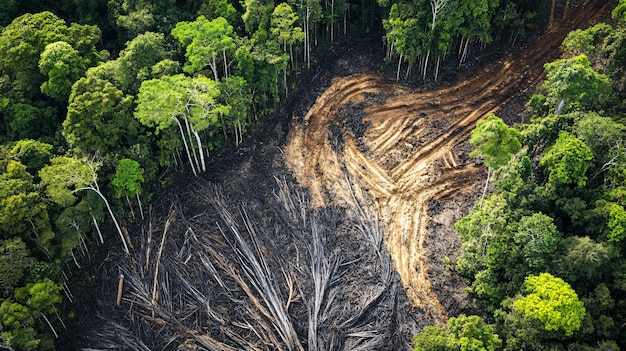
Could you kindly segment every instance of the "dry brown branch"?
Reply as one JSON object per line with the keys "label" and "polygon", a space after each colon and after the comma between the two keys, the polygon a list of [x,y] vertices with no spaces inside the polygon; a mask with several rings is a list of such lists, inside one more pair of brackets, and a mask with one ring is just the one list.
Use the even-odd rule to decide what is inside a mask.
{"label": "dry brown branch", "polygon": [[121,274],[119,276],[118,288],[117,293],[116,306],[120,306],[121,304],[122,295],[123,291],[124,276],[125,275]]}
{"label": "dry brown branch", "polygon": [[157,296],[157,288],[158,274],[160,265],[160,261],[164,244],[165,244],[165,239],[170,225],[175,215],[175,210],[172,210],[169,215],[164,228],[161,241],[159,247],[157,255],[156,265],[153,284],[152,293],[152,299],[151,301],[152,305],[156,304]]}

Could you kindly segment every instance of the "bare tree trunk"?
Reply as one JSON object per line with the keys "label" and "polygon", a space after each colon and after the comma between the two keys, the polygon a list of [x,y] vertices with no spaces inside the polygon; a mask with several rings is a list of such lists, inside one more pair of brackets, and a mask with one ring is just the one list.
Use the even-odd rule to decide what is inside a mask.
{"label": "bare tree trunk", "polygon": [[438,79],[438,75],[440,66],[441,59],[441,55],[440,52],[437,56],[437,60],[435,72],[435,83]]}
{"label": "bare tree trunk", "polygon": [[488,173],[487,177],[483,191],[480,204],[480,208],[482,208],[483,203],[486,193],[488,185],[490,178],[491,172],[491,168],[492,167],[488,166]]}
{"label": "bare tree trunk", "polygon": [[139,195],[137,192],[136,196],[140,212],[142,220],[144,219],[143,209],[142,208],[142,203],[140,199]]}
{"label": "bare tree trunk", "polygon": [[136,218],[134,212],[133,207],[130,201],[130,200],[126,194],[125,197],[129,206],[131,213],[132,218],[134,219]]}
{"label": "bare tree trunk", "polygon": [[213,72],[214,76],[214,80],[217,82],[219,78],[218,79],[217,64],[216,59],[214,55],[212,58],[212,63],[209,64]]}
{"label": "bare tree trunk", "polygon": [[193,131],[191,125],[187,116],[185,116],[184,119],[187,135],[187,139],[190,144],[190,148],[192,152],[193,158],[195,162],[195,166],[197,171],[200,172],[201,168],[196,151],[196,150],[192,145],[194,137],[193,135]]}
{"label": "bare tree trunk", "polygon": [[401,64],[403,56],[401,53],[398,61],[398,66],[397,71],[396,80],[399,81],[400,72]]}
{"label": "bare tree trunk", "polygon": [[92,214],[91,216],[92,218],[98,234],[100,240],[103,245],[104,242],[103,237],[100,229],[96,219]]}
{"label": "bare tree trunk", "polygon": [[334,0],[331,0],[331,26],[330,33],[331,43],[334,43],[334,26],[335,22],[334,13]]}
{"label": "bare tree trunk", "polygon": [[222,50],[224,63],[224,77],[228,78],[227,77],[229,76],[228,72],[228,68],[226,54],[225,50]]}
{"label": "bare tree trunk", "polygon": [[194,176],[197,176],[196,168],[195,166],[190,152],[188,143],[186,138],[184,132],[182,125],[178,119],[179,118],[173,117],[172,117],[176,122],[178,124],[181,135],[183,142],[188,158]]}
{"label": "bare tree trunk", "polygon": [[51,330],[55,336],[55,338],[58,338],[58,335],[56,331],[44,313],[42,311],[41,315],[48,325]]}
{"label": "bare tree trunk", "polygon": [[201,140],[199,136],[199,134],[194,128],[193,132],[195,136],[198,147],[198,152],[200,156],[201,166],[202,173],[206,171],[206,166],[204,156],[204,154],[202,150],[202,145]]}
{"label": "bare tree trunk", "polygon": [[122,231],[116,218],[114,214],[108,201],[100,191],[92,189],[93,190],[100,196],[105,203],[106,206],[114,223],[123,242],[125,251],[128,255],[129,254],[129,250],[125,239],[124,238]]}
{"label": "bare tree trunk", "polygon": [[425,58],[425,61],[423,67],[423,78],[424,82],[426,80],[427,70],[428,63],[431,50],[429,49]]}

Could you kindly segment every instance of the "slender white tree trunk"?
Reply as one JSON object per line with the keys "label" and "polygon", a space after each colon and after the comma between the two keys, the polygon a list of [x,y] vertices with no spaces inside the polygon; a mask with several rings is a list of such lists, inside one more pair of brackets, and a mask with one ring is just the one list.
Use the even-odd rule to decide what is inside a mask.
{"label": "slender white tree trunk", "polygon": [[401,65],[402,60],[403,56],[404,55],[400,54],[400,58],[399,56],[397,71],[396,80],[399,81],[399,80]]}
{"label": "slender white tree trunk", "polygon": [[224,77],[228,78],[228,68],[226,54],[225,50],[222,50],[224,63]]}
{"label": "slender white tree trunk", "polygon": [[100,240],[103,245],[104,242],[103,237],[100,229],[96,219],[95,216],[91,215],[92,218],[98,234]]}
{"label": "slender white tree trunk", "polygon": [[193,132],[195,136],[198,147],[198,153],[200,154],[201,166],[202,172],[206,172],[206,166],[204,156],[202,149],[202,145],[200,137],[198,132],[194,129]]}
{"label": "slender white tree trunk", "polygon": [[435,71],[435,83],[438,79],[438,76],[439,70],[441,59],[441,54],[438,54],[437,57],[437,61]]}
{"label": "slender white tree trunk", "polygon": [[133,217],[133,219],[137,218],[135,216],[133,207],[130,201],[130,200],[126,194],[125,197],[129,206],[131,212],[131,216]]}
{"label": "slender white tree trunk", "polygon": [[179,118],[173,117],[172,117],[176,122],[178,124],[181,135],[183,142],[188,158],[194,176],[197,176],[196,168],[195,166],[190,152],[188,143],[186,138],[184,132],[182,125],[178,119]]}
{"label": "slender white tree trunk", "polygon": [[492,167],[488,166],[488,173],[487,177],[483,191],[481,199],[480,206],[478,207],[482,208],[483,203],[486,193],[489,181],[490,180],[491,168]]}
{"label": "slender white tree trunk", "polygon": [[56,331],[48,319],[43,312],[41,315],[44,319],[55,336],[55,338],[58,338],[58,335]]}
{"label": "slender white tree trunk", "polygon": [[184,117],[184,119],[187,135],[187,139],[190,144],[190,148],[192,152],[193,157],[195,161],[195,166],[199,173],[201,168],[199,162],[197,153],[195,148],[191,146],[193,142],[194,136],[193,138],[192,128],[189,121],[188,115]]}
{"label": "slender white tree trunk", "polygon": [[330,33],[331,43],[334,43],[334,26],[335,22],[334,13],[334,0],[331,0],[331,24]]}
{"label": "slender white tree trunk", "polygon": [[128,254],[130,253],[125,239],[120,226],[112,210],[108,201],[105,197],[99,190],[98,188],[91,186],[88,187],[79,189],[78,189],[74,191],[85,190],[91,190],[98,194],[104,202],[118,232],[123,243],[125,252]]}
{"label": "slender white tree trunk", "polygon": [[431,50],[429,49],[425,58],[423,69],[423,80],[427,79],[426,78],[427,72],[427,68],[429,60],[429,55],[430,57]]}
{"label": "slender white tree trunk", "polygon": [[217,82],[219,78],[218,79],[217,65],[216,58],[214,55],[212,58],[212,63],[208,65],[211,67],[211,68],[213,72],[214,76],[214,80]]}
{"label": "slender white tree trunk", "polygon": [[144,219],[143,209],[142,208],[142,203],[140,199],[139,195],[137,192],[136,196],[140,212],[142,220]]}

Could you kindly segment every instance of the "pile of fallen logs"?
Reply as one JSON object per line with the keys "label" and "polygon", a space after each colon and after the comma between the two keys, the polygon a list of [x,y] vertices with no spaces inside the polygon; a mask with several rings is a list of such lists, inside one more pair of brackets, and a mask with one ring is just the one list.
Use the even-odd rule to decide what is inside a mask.
{"label": "pile of fallen logs", "polygon": [[[183,201],[173,199],[164,213],[149,212],[140,238],[135,239],[136,250],[119,262],[120,286],[110,287],[117,292],[118,313],[110,316],[101,315],[106,324],[97,335],[97,348],[112,350],[371,350],[408,349],[412,334],[420,328],[419,312],[407,321],[407,302],[387,251],[382,243],[383,233],[376,216],[353,197],[352,209],[328,208],[314,211],[309,207],[305,192],[291,189],[285,179],[276,178],[273,197],[260,206],[249,208],[241,202],[233,201],[217,186],[198,179]],[[346,186],[352,186],[346,176]]]}

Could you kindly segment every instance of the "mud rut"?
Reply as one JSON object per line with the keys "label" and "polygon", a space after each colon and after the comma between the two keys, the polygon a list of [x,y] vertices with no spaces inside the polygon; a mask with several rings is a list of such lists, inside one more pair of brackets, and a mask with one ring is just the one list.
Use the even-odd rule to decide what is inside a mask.
{"label": "mud rut", "polygon": [[[474,75],[453,84],[415,93],[372,74],[360,74],[338,79],[319,97],[302,122],[293,123],[285,150],[287,164],[301,185],[310,190],[313,205],[321,206],[351,204],[354,198],[380,216],[394,267],[400,275],[408,296],[414,305],[424,310],[432,323],[441,323],[447,320],[447,313],[431,285],[428,267],[442,262],[431,262],[425,244],[429,237],[429,204],[472,191],[486,176],[485,169],[459,155],[477,121],[498,110],[504,103],[533,86],[543,77],[543,64],[558,58],[560,44],[569,31],[597,23],[610,4],[604,0],[562,1],[552,0],[549,26],[543,35],[530,45],[505,59],[492,63]],[[365,129],[364,133],[355,132],[350,114],[360,114],[357,129]]]}

